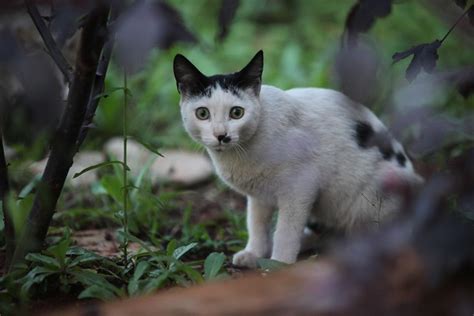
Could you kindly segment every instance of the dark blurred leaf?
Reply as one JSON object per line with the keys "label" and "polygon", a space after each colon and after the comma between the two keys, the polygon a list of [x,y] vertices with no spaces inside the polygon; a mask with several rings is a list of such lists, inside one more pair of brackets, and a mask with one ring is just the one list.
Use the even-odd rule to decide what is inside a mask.
{"label": "dark blurred leaf", "polygon": [[147,60],[148,55],[153,48],[167,49],[177,42],[197,42],[196,37],[186,28],[178,11],[163,1],[139,1],[118,18],[116,25],[116,47],[120,63],[130,72],[138,71]]}
{"label": "dark blurred leaf", "polygon": [[449,74],[445,75],[443,79],[448,83],[454,84],[457,89],[461,95],[465,98],[469,97],[470,95],[474,93],[474,67],[473,66],[450,72]]}
{"label": "dark blurred leaf", "polygon": [[366,43],[359,42],[357,46],[353,45],[343,46],[336,56],[334,71],[334,79],[338,89],[353,100],[368,106],[372,105],[379,96],[381,90],[380,87],[383,82],[377,75],[379,72],[379,59],[374,48]]}
{"label": "dark blurred leaf", "polygon": [[429,73],[431,73],[435,67],[438,56],[437,50],[441,45],[441,41],[436,40],[431,43],[426,43],[415,46],[405,51],[395,53],[392,57],[394,63],[395,63],[413,54],[413,58],[408,67],[406,71],[406,77],[409,82],[413,81],[422,69]]}
{"label": "dark blurred leaf", "polygon": [[69,38],[70,38],[75,34],[79,27],[80,18],[85,14],[91,9],[93,3],[88,3],[80,5],[75,5],[69,1],[65,1],[54,6],[54,9],[50,18],[49,28],[59,47],[62,47]]}
{"label": "dark blurred leaf", "polygon": [[217,40],[222,41],[228,34],[229,28],[234,18],[240,3],[240,0],[222,0],[221,5],[219,10],[218,21],[219,31],[218,29]]}
{"label": "dark blurred leaf", "polygon": [[467,3],[467,0],[454,0],[454,1],[456,4],[457,5],[463,9],[464,9]]}
{"label": "dark blurred leaf", "polygon": [[474,26],[474,3],[473,6],[472,4],[468,10],[468,14],[467,12],[469,19],[469,20],[472,26]]}
{"label": "dark blurred leaf", "polygon": [[10,62],[19,54],[20,54],[18,45],[17,41],[11,31],[5,28],[5,29],[0,30],[0,63],[6,63]]}
{"label": "dark blurred leaf", "polygon": [[345,27],[348,37],[349,42],[353,44],[357,39],[359,33],[364,33],[368,31],[373,25],[376,19],[384,17],[390,14],[391,10],[392,0],[359,0],[358,3],[353,6],[346,19]]}

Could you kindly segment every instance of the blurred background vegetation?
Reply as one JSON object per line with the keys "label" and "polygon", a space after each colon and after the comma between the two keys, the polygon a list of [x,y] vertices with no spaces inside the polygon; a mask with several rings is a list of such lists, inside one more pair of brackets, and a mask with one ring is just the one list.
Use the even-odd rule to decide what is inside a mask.
{"label": "blurred background vegetation", "polygon": [[[186,25],[198,36],[199,44],[179,44],[166,51],[154,51],[143,69],[131,78],[130,83],[134,105],[130,114],[132,134],[164,147],[179,147],[196,148],[181,126],[178,103],[179,99],[172,71],[172,61],[176,53],[182,53],[207,75],[234,72],[244,66],[259,48],[265,52],[264,83],[285,89],[305,86],[337,88],[332,77],[336,53],[340,45],[340,38],[344,31],[344,21],[354,1],[242,1],[228,35],[223,42],[216,41],[219,1],[186,1],[172,0],[171,4],[181,12]],[[405,83],[404,73],[409,60],[392,65],[391,55],[420,43],[431,41],[444,35],[453,22],[442,20],[438,12],[421,1],[399,1],[393,8],[389,16],[378,21],[366,37],[376,47],[382,63],[383,72],[378,74],[383,87],[401,85]],[[120,134],[121,97],[118,92],[101,101],[96,119],[97,129],[91,133],[88,143],[94,148],[97,139],[104,140],[111,136]],[[439,69],[450,69],[474,63],[474,57],[472,53],[473,39],[455,32],[440,49]],[[473,109],[473,100],[466,101],[454,92],[449,99],[443,100],[442,108]],[[107,89],[122,85],[122,72],[113,65],[107,77]],[[382,107],[378,112],[384,112]]]}

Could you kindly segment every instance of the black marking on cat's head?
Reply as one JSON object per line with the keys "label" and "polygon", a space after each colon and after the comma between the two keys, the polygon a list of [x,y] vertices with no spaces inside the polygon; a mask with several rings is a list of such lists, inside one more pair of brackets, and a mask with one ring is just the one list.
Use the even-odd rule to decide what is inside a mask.
{"label": "black marking on cat's head", "polygon": [[389,160],[393,157],[394,153],[393,148],[390,146],[379,146],[379,150],[382,155],[382,158],[385,160]]}
{"label": "black marking on cat's head", "polygon": [[395,155],[392,143],[392,139],[391,135],[387,131],[383,131],[375,132],[371,125],[369,123],[361,121],[357,121],[355,127],[355,138],[358,145],[362,148],[366,149],[375,146],[378,148],[384,160],[389,160]]}
{"label": "black marking on cat's head", "polygon": [[202,73],[186,58],[182,54],[177,54],[174,59],[173,68],[178,90],[181,95],[186,97],[201,96],[210,96],[212,89],[219,86],[224,90],[228,91],[239,96],[239,91],[250,89],[258,97],[261,86],[261,80],[263,69],[263,52],[261,49],[244,68],[238,72],[230,74],[213,75],[208,77]]}
{"label": "black marking on cat's head", "polygon": [[402,152],[398,152],[396,155],[396,159],[398,163],[401,167],[404,167],[406,163],[407,158],[406,157]]}
{"label": "black marking on cat's head", "polygon": [[369,143],[371,139],[374,135],[374,131],[372,127],[367,123],[366,122],[358,121],[355,126],[355,138],[357,143],[361,148],[365,148],[369,147]]}

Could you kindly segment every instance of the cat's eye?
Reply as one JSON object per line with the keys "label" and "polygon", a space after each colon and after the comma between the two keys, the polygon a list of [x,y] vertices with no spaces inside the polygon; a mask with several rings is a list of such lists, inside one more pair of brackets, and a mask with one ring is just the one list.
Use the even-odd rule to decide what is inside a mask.
{"label": "cat's eye", "polygon": [[230,117],[233,119],[239,119],[243,117],[244,113],[244,108],[237,106],[233,107],[232,107],[230,111]]}
{"label": "cat's eye", "polygon": [[196,117],[200,120],[205,120],[209,119],[210,115],[209,110],[205,107],[200,107],[195,110]]}

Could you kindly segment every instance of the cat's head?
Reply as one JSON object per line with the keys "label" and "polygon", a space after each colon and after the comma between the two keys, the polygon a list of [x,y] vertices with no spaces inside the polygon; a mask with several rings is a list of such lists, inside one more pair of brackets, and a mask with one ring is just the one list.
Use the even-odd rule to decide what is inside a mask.
{"label": "cat's head", "polygon": [[181,98],[180,103],[181,113],[185,128],[191,137],[211,150],[219,152],[241,146],[253,136],[257,128],[260,116],[260,106],[259,97],[263,67],[263,52],[259,51],[243,69],[236,73],[221,75],[207,76],[202,73],[187,59],[183,55],[177,54],[174,60],[174,73]]}

